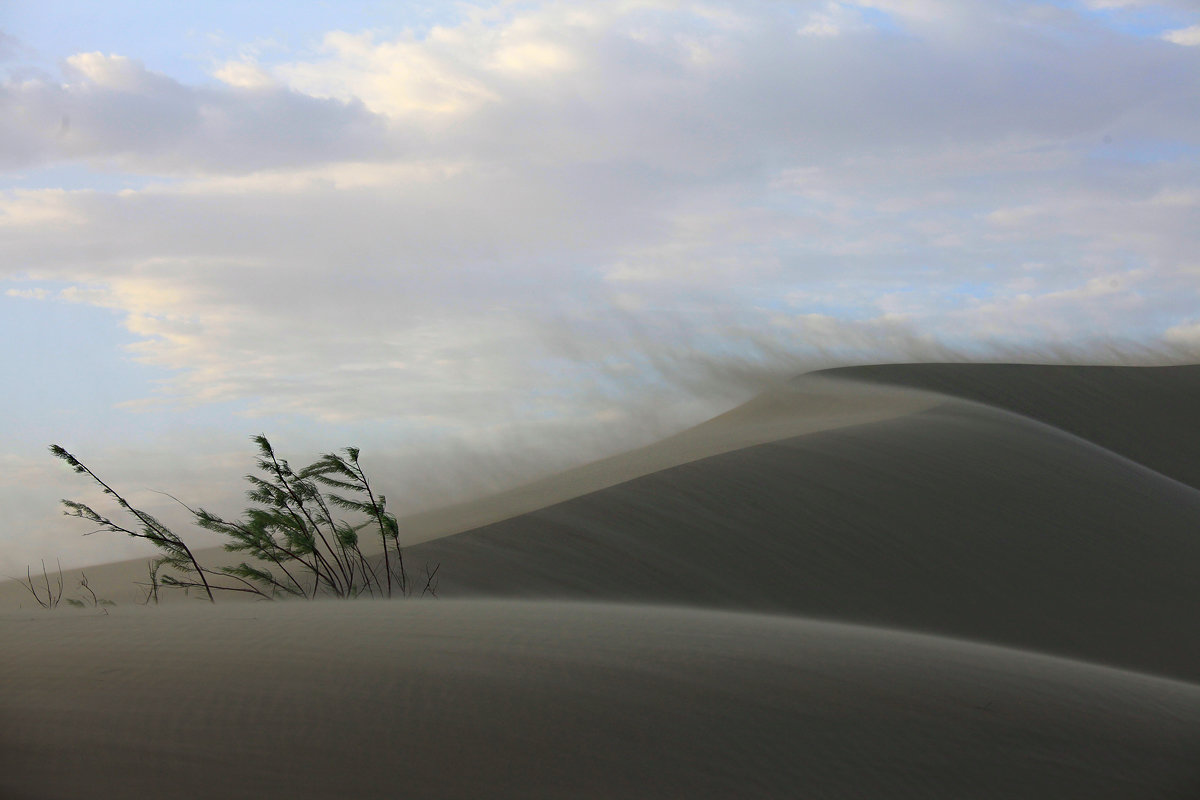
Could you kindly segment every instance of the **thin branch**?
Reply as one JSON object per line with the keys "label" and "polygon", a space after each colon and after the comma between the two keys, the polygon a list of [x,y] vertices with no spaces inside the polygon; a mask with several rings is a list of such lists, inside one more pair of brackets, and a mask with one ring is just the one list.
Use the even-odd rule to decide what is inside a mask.
{"label": "thin branch", "polygon": [[57,607],[61,601],[63,590],[63,581],[61,565],[61,561],[58,562],[58,570],[55,590],[51,585],[44,559],[41,562],[43,573],[43,582],[46,594],[46,600],[41,599],[40,591],[32,577],[31,568],[27,565],[27,578],[23,581],[18,580],[33,596],[36,602],[44,609],[51,610]]}
{"label": "thin branch", "polygon": [[437,597],[437,582],[435,579],[441,565],[439,562],[430,573],[428,562],[425,566],[426,582],[421,594],[422,598],[427,593],[433,597]]}
{"label": "thin branch", "polygon": [[[151,516],[135,508],[73,455],[57,444],[49,448],[52,454],[68,463],[76,472],[88,475],[108,494],[114,498],[120,507],[139,519],[144,527],[144,533],[139,534],[120,527],[100,517],[84,505],[67,501],[62,502],[77,513],[68,515],[80,516],[109,525],[132,536],[149,539],[160,546],[184,556],[189,560],[205,589],[210,602],[216,601],[199,565],[191,551],[181,539]],[[81,512],[85,510],[91,512],[90,516]]]}
{"label": "thin branch", "polygon": [[99,600],[97,596],[90,586],[87,579],[86,574],[81,571],[80,586],[90,595],[92,607],[99,607]]}

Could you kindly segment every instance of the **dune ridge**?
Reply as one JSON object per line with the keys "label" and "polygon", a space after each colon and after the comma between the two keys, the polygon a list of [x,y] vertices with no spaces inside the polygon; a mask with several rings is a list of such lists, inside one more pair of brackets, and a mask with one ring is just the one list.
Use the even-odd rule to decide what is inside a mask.
{"label": "dune ridge", "polygon": [[1032,418],[1078,436],[1196,488],[1200,486],[1200,428],[1195,423],[1196,398],[1200,396],[1200,365],[1130,367],[1089,365],[1004,364],[888,364],[831,369],[816,374],[895,387],[903,387],[986,404]]}
{"label": "dune ridge", "polygon": [[[409,564],[442,563],[441,600],[395,603],[174,604],[96,612],[9,611],[0,617],[9,657],[0,663],[0,796],[19,798],[149,793],[168,798],[227,796],[659,797],[1184,798],[1200,796],[1200,643],[1192,633],[1200,607],[1200,426],[1192,425],[1200,393],[1200,367],[1118,368],[951,364],[859,367],[810,374],[669,440],[487,499],[409,520]],[[141,561],[87,569],[96,581],[137,579]],[[0,602],[18,597],[0,585]]]}
{"label": "dune ridge", "polygon": [[[417,514],[400,516],[402,543],[411,545],[442,538],[514,517],[687,462],[791,436],[866,423],[931,407],[943,401],[940,396],[921,391],[828,379],[811,373],[777,386],[722,415],[653,444],[593,462],[500,493]],[[136,581],[145,581],[146,557],[62,571],[67,587],[76,586],[85,569],[91,584],[124,603],[133,601],[140,596],[132,587]],[[14,580],[0,582],[0,608],[17,608],[30,600],[26,591]],[[197,548],[197,556],[203,564],[223,564],[230,558],[221,548]],[[377,543],[369,539],[362,542],[365,552],[378,550]]]}
{"label": "dune ridge", "polygon": [[949,398],[937,407],[887,420],[795,437],[694,461],[470,532],[412,548],[413,559],[442,561],[446,595],[565,596],[755,609],[900,627],[1039,650],[1192,680],[1200,676],[1200,654],[1189,631],[1200,605],[1192,565],[1200,563],[1200,492],[1077,436],[1005,411]]}

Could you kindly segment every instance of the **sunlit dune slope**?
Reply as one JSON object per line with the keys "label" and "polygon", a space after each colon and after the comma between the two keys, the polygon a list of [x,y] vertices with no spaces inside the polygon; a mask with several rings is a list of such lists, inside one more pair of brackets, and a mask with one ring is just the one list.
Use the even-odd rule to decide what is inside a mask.
{"label": "sunlit dune slope", "polygon": [[[440,562],[444,597],[475,594],[595,598],[765,610],[919,630],[1037,650],[1188,679],[1200,679],[1200,643],[1192,631],[1200,610],[1200,493],[1134,461],[1043,423],[981,405],[949,400],[936,408],[867,424],[816,432],[692,461],[492,525],[409,549],[410,565]],[[1122,369],[1087,373],[1095,396],[1118,395],[1135,382]],[[1189,442],[1164,436],[1141,444],[1148,459]],[[1170,370],[1154,370],[1181,393],[1173,408],[1199,397]],[[1039,383],[1041,369],[1002,368],[1016,386]],[[1137,427],[1145,422],[1119,413],[1108,424]],[[1091,403],[1095,426],[1104,417],[1103,404]]]}
{"label": "sunlit dune slope", "polygon": [[481,797],[594,797],[1183,798],[1200,789],[1200,687],[1026,653],[892,631],[712,611],[584,604],[438,601],[423,603],[333,603],[122,610],[103,616],[0,617],[8,653],[0,665],[0,796],[14,800],[91,797],[228,798]]}

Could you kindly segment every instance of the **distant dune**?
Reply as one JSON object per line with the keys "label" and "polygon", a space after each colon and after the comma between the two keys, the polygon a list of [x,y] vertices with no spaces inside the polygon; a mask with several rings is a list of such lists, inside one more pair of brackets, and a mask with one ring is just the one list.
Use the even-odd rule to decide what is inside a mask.
{"label": "distant dune", "polygon": [[1090,441],[1199,489],[1200,485],[1200,425],[1196,425],[1197,400],[1200,396],[1200,365],[1157,367],[1140,367],[977,364],[902,364],[845,368],[826,371],[826,375],[930,391],[991,405],[1035,419]]}
{"label": "distant dune", "polygon": [[[909,797],[1184,798],[1200,791],[1200,366],[1141,368],[942,364],[857,367],[810,374],[672,439],[489,498],[406,520],[409,565],[441,562],[440,600],[396,603],[185,604],[95,612],[16,610],[20,592],[0,585],[6,657],[0,665],[0,798],[153,795],[159,797]],[[126,592],[145,562],[88,568],[94,586]]]}
{"label": "distant dune", "polygon": [[[810,433],[692,461],[511,519],[410,549],[414,562],[442,562],[442,593],[593,598],[771,611],[918,630],[1038,650],[1194,680],[1200,679],[1200,639],[1190,634],[1200,608],[1200,492],[1128,458],[1032,418],[947,397],[937,406],[875,422]],[[1195,436],[1170,437],[1154,420],[1200,399],[1200,371],[1191,367],[1153,370],[946,365],[937,369],[913,368],[913,374],[945,376],[1001,394],[1046,396],[1046,418],[1076,410],[1088,429],[1125,426],[1145,433],[1137,437],[1104,431],[1160,464],[1186,460],[1166,453]],[[1144,383],[1156,385],[1141,415],[1130,412]],[[803,415],[807,397],[799,386],[793,401]]]}

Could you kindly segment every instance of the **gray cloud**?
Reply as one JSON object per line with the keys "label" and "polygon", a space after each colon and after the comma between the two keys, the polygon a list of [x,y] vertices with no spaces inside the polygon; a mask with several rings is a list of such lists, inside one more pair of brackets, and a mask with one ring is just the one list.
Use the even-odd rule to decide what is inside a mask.
{"label": "gray cloud", "polygon": [[23,50],[20,40],[0,28],[0,63],[17,58]]}
{"label": "gray cloud", "polygon": [[[162,390],[63,440],[169,520],[174,512],[155,488],[235,514],[248,461],[245,436],[263,429],[298,462],[338,444],[362,444],[390,492],[426,507],[642,443],[723,410],[773,382],[808,368],[865,361],[954,359],[1172,361],[1200,355],[1200,134],[1197,101],[1200,48],[1116,32],[1085,10],[1038,3],[876,0],[858,4],[752,2],[498,5],[421,39],[334,34],[318,56],[273,66],[249,62],[221,66],[218,82],[192,87],[115,56],[79,55],[57,77],[21,69],[15,42],[0,37],[9,77],[0,89],[0,168],[38,178],[37,166],[67,163],[146,176],[137,190],[0,190],[0,277],[14,302],[91,304],[114,309],[140,341],[127,355],[160,369]],[[43,555],[75,564],[128,554],[56,515],[57,496],[89,498],[73,475],[59,473],[39,446],[0,453],[0,505],[9,511],[6,547],[0,570],[19,571]],[[864,6],[891,16],[882,31]]]}
{"label": "gray cloud", "polygon": [[81,158],[111,169],[168,174],[203,172],[240,172],[358,158],[378,158],[392,151],[396,143],[385,121],[358,103],[312,98],[281,87],[191,87],[146,69],[140,63],[122,56],[87,53],[71,57],[65,64],[66,82],[57,82],[46,77],[10,78],[0,88],[0,167],[11,170]]}
{"label": "gray cloud", "polygon": [[[484,429],[515,418],[584,419],[704,372],[700,363],[744,359],[779,370],[810,359],[925,356],[979,345],[1065,344],[1103,329],[1114,337],[1149,342],[1194,323],[1198,234],[1196,49],[1114,32],[1079,12],[1025,3],[873,3],[893,15],[900,32],[876,29],[856,10],[815,3],[756,3],[671,7],[549,5],[487,13],[421,40],[335,35],[318,58],[279,66],[233,65],[225,78],[245,85],[189,87],[114,57],[76,57],[68,83],[8,83],[5,152],[18,163],[76,157],[185,178],[118,195],[95,191],[10,193],[1,205],[0,263],[10,276],[80,284],[67,298],[119,308],[143,340],[135,356],[178,373],[167,382],[168,398],[248,401],[257,412],[369,419],[405,418]],[[820,35],[802,34],[823,13]]]}

